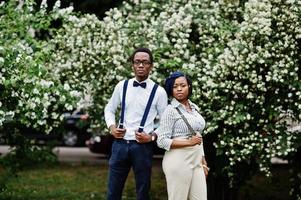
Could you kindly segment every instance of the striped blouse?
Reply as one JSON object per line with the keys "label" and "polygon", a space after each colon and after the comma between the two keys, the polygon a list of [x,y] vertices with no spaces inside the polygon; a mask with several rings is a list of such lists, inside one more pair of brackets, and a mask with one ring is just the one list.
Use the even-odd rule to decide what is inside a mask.
{"label": "striped blouse", "polygon": [[[198,113],[198,107],[193,103],[190,100],[189,103],[191,105],[192,111],[187,111],[184,106],[180,103],[174,98],[173,98],[171,102],[167,107],[162,115],[158,129],[155,131],[158,136],[157,143],[159,147],[164,149],[169,150],[172,143],[172,139],[178,137],[184,137],[189,135],[190,133],[189,129],[184,121],[176,109],[178,107],[183,114],[186,118],[193,129],[198,132],[201,133],[205,126],[205,121],[203,117]],[[203,153],[204,156],[204,152]]]}

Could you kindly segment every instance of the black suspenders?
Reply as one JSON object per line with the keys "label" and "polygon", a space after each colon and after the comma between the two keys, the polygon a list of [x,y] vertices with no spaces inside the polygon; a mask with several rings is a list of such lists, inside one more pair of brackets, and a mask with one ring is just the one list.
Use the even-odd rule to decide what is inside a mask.
{"label": "black suspenders", "polygon": [[125,104],[126,93],[128,84],[128,80],[125,80],[124,82],[123,89],[123,93],[121,105],[121,113],[119,125],[119,128],[124,128],[123,124],[124,120]]}
{"label": "black suspenders", "polygon": [[[148,115],[150,110],[151,105],[153,101],[156,91],[158,87],[158,84],[155,84],[153,87],[147,103],[142,119],[139,127],[138,132],[143,132],[144,126]],[[125,80],[123,87],[123,93],[121,105],[121,114],[120,119],[119,128],[124,128],[123,124],[124,122],[124,121],[125,103],[127,87],[128,85],[128,80]]]}
{"label": "black suspenders", "polygon": [[143,132],[144,127],[148,114],[150,110],[151,105],[155,95],[156,89],[157,91],[158,85],[156,84],[154,85],[149,98],[147,104],[147,105],[144,112],[141,122],[139,127],[138,132]]}

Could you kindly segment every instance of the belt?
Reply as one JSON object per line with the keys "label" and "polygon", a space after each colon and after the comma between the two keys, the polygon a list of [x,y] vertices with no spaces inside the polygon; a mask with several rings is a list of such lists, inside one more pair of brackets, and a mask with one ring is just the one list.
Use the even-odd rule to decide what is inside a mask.
{"label": "belt", "polygon": [[137,143],[137,141],[136,140],[132,140],[120,139],[115,139],[117,142],[130,144],[131,143]]}

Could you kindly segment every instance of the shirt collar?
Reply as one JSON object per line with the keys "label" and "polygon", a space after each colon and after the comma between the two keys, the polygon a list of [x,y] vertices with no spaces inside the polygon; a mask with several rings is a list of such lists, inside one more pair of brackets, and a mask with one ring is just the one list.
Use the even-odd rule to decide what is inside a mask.
{"label": "shirt collar", "polygon": [[139,82],[134,76],[133,81],[136,81],[140,83],[147,82],[145,83],[150,83],[151,79],[150,81],[150,78],[147,78],[146,80]]}
{"label": "shirt collar", "polygon": [[[184,109],[184,105],[182,105],[179,101],[174,98],[173,97],[170,104],[174,107],[174,108],[182,106]],[[195,105],[197,104],[192,103],[188,98],[188,101],[193,111],[194,110],[199,108]]]}

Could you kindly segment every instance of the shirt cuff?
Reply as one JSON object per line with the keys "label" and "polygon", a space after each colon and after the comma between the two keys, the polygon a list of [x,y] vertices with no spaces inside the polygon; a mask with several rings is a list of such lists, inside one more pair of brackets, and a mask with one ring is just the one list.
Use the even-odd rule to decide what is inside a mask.
{"label": "shirt cuff", "polygon": [[171,148],[171,145],[173,140],[171,139],[166,139],[167,144],[165,148],[168,152]]}
{"label": "shirt cuff", "polygon": [[108,121],[107,124],[107,128],[110,128],[110,126],[115,125],[116,125],[115,121]]}

